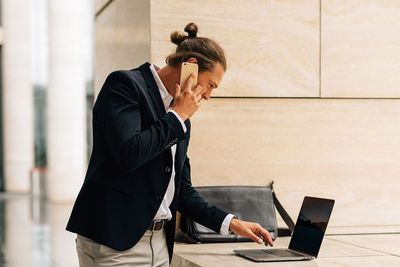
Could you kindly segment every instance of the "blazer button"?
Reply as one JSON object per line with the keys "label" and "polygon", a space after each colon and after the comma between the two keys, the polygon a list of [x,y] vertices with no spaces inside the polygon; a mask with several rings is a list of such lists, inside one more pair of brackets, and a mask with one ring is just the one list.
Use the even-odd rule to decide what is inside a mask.
{"label": "blazer button", "polygon": [[168,150],[169,148],[168,144],[166,147],[165,145],[165,150]]}
{"label": "blazer button", "polygon": [[165,170],[167,173],[171,173],[172,170],[171,167],[166,167]]}
{"label": "blazer button", "polygon": [[157,197],[156,195],[156,200],[159,201],[161,201],[163,199],[162,196],[158,195]]}

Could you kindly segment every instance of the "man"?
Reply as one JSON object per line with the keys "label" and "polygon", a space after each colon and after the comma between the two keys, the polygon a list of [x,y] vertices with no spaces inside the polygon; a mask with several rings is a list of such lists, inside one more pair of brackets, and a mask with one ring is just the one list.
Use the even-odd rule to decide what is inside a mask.
{"label": "man", "polygon": [[[256,242],[272,245],[272,240],[268,232],[256,223],[242,221],[214,206],[208,205],[192,187],[190,176],[190,164],[186,155],[190,136],[190,118],[197,110],[203,99],[209,99],[212,91],[218,86],[226,69],[226,63],[222,48],[209,38],[197,37],[197,25],[194,34],[193,25],[188,24],[193,30],[188,29],[189,35],[177,41],[177,52],[167,58],[167,65],[161,69],[148,63],[129,71],[117,71],[110,74],[102,87],[93,109],[93,150],[85,180],[76,201],[66,229],[77,234],[77,248],[80,266],[168,266],[172,256],[177,210],[215,231],[227,235],[231,230],[239,235],[249,237]],[[193,75],[182,85],[178,85],[182,62],[198,63],[199,67],[198,83],[192,91]]]}

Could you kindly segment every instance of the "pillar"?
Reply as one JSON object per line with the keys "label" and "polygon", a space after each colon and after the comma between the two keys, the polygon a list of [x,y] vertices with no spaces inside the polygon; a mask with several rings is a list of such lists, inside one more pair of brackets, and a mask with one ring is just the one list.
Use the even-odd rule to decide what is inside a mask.
{"label": "pillar", "polygon": [[30,0],[2,0],[2,14],[4,33],[3,58],[2,64],[3,78],[3,121],[4,165],[5,187],[6,191],[15,192],[28,192],[30,188],[29,181],[29,172],[33,165],[33,160],[34,156],[33,149],[33,90],[31,84],[30,56],[29,52],[30,44],[30,34],[29,30],[30,14]]}
{"label": "pillar", "polygon": [[47,147],[48,169],[48,198],[53,201],[70,201],[74,200],[82,184],[87,166],[86,153],[86,113],[85,104],[86,98],[85,60],[87,53],[90,53],[85,45],[85,39],[93,19],[89,7],[90,1],[72,0],[51,0],[49,4],[49,76],[48,101],[48,143]]}

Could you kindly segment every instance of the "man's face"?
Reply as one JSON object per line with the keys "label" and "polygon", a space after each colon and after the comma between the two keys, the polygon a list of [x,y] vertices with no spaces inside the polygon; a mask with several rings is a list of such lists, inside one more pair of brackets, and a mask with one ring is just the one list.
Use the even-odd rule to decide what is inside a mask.
{"label": "man's face", "polygon": [[214,89],[218,87],[222,79],[224,74],[224,70],[221,64],[217,63],[211,71],[205,71],[199,72],[198,79],[198,83],[202,88],[202,95],[203,99],[208,100],[210,97],[213,90]]}

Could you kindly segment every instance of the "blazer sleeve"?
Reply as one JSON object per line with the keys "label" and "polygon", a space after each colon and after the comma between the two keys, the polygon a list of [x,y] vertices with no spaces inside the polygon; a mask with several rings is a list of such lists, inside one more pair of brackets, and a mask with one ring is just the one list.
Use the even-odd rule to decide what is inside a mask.
{"label": "blazer sleeve", "polygon": [[181,180],[180,185],[180,189],[178,197],[178,211],[186,216],[191,218],[197,222],[213,230],[218,233],[220,232],[221,225],[228,213],[222,210],[215,206],[208,204],[203,198],[199,196],[198,192],[194,189],[191,182],[190,173],[190,166],[189,159],[190,158],[186,157],[183,168]]}
{"label": "blazer sleeve", "polygon": [[141,106],[143,98],[139,92],[137,83],[134,83],[125,71],[117,71],[110,74],[107,78],[97,99],[94,112],[95,112],[107,147],[116,163],[126,171],[131,172],[148,162],[174,144],[186,138],[180,122],[172,112],[166,114],[147,129],[141,129],[142,121]]}

